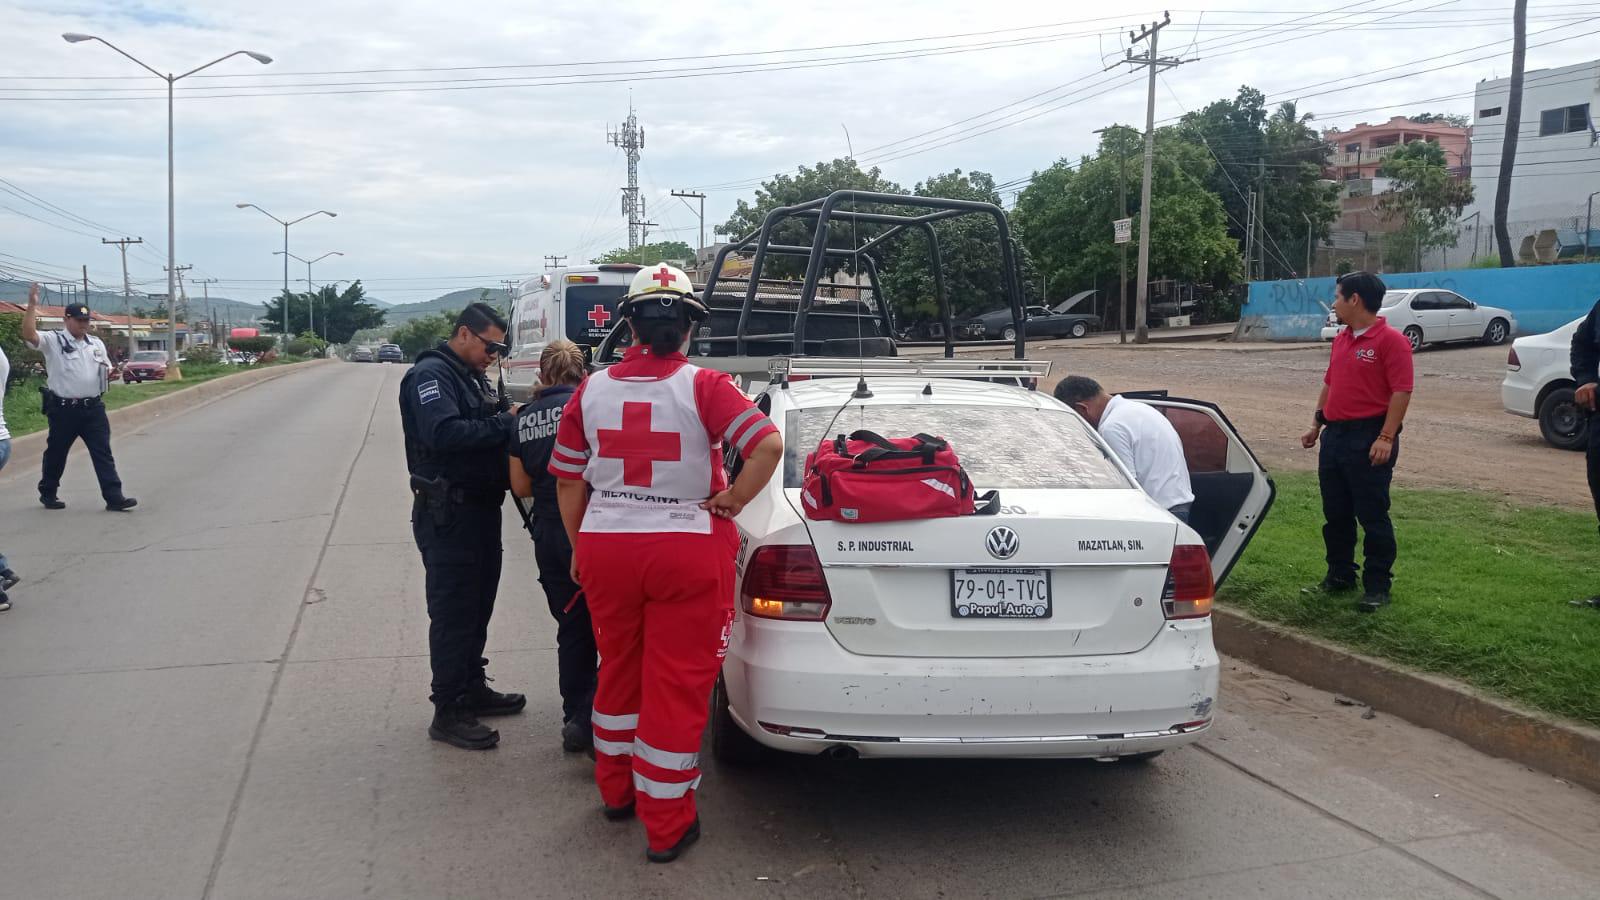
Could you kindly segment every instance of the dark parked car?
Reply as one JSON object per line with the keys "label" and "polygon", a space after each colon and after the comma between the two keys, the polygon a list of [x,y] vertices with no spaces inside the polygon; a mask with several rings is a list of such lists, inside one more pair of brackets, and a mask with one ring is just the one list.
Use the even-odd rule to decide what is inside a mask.
{"label": "dark parked car", "polygon": [[[1057,313],[1041,306],[1026,307],[1026,338],[1082,337],[1101,327],[1101,319],[1097,315],[1078,313]],[[974,338],[1012,340],[1016,337],[1014,319],[1011,310],[996,310],[973,318],[967,324],[967,336]]]}
{"label": "dark parked car", "polygon": [[381,363],[386,362],[404,362],[404,353],[399,345],[393,343],[380,345],[376,355],[377,361]]}
{"label": "dark parked car", "polygon": [[370,348],[360,347],[352,350],[349,356],[349,361],[369,363],[374,362],[374,353]]}

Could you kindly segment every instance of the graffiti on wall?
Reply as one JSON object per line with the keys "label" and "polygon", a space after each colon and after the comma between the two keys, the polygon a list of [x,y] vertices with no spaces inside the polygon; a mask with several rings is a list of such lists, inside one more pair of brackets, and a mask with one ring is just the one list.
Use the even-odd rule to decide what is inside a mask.
{"label": "graffiti on wall", "polygon": [[[1521,333],[1540,333],[1552,330],[1586,313],[1600,298],[1600,263],[1499,269],[1470,269],[1382,275],[1387,286],[1393,289],[1446,289],[1480,303],[1508,309],[1517,317]],[[1335,280],[1332,276],[1306,279],[1251,283],[1242,316],[1265,324],[1272,340],[1317,340],[1333,298]]]}

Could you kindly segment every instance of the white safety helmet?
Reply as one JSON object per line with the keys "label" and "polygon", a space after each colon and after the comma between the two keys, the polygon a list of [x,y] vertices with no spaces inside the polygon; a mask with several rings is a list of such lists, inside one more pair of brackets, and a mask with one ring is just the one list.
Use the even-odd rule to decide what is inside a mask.
{"label": "white safety helmet", "polygon": [[663,308],[668,309],[681,302],[691,318],[700,319],[705,317],[707,309],[703,302],[693,294],[694,287],[688,275],[679,268],[664,263],[642,268],[633,278],[628,293],[620,303],[623,316],[631,316],[652,303],[659,304]]}

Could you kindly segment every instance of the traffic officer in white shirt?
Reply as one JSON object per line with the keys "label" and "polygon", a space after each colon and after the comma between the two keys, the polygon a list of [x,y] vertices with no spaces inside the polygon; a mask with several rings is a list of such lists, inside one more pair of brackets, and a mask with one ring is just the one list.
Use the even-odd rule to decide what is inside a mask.
{"label": "traffic officer in white shirt", "polygon": [[[11,448],[10,435],[5,421],[3,403],[10,372],[10,364],[4,350],[0,347],[0,470],[3,470],[10,456]],[[0,613],[9,610],[11,605],[7,592],[20,580],[10,567],[3,553],[0,553]]]}
{"label": "traffic officer in white shirt", "polygon": [[65,307],[64,331],[41,333],[37,327],[38,286],[33,284],[20,332],[26,344],[43,352],[48,375],[42,404],[48,421],[48,436],[38,488],[41,504],[54,511],[66,507],[58,497],[58,488],[72,444],[81,437],[90,454],[107,510],[126,511],[137,505],[136,499],[125,496],[115,466],[110,443],[110,427],[102,397],[109,385],[110,361],[104,342],[90,334],[91,316],[87,305],[72,304]]}
{"label": "traffic officer in white shirt", "polygon": [[1081,376],[1069,376],[1056,386],[1055,397],[1076,410],[1097,429],[1114,452],[1133,473],[1141,488],[1153,499],[1187,525],[1194,498],[1182,443],[1175,429],[1163,414],[1149,405],[1110,395],[1094,380]]}

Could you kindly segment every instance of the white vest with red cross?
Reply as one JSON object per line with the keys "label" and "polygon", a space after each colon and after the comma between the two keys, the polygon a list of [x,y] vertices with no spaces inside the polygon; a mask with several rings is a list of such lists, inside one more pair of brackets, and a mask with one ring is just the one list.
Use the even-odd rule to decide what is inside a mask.
{"label": "white vest with red cross", "polygon": [[582,527],[583,532],[626,533],[711,533],[711,516],[700,507],[714,489],[713,445],[694,398],[698,367],[685,364],[667,378],[616,378],[607,369],[590,378],[581,395],[581,418],[591,455],[583,476],[593,489]]}

